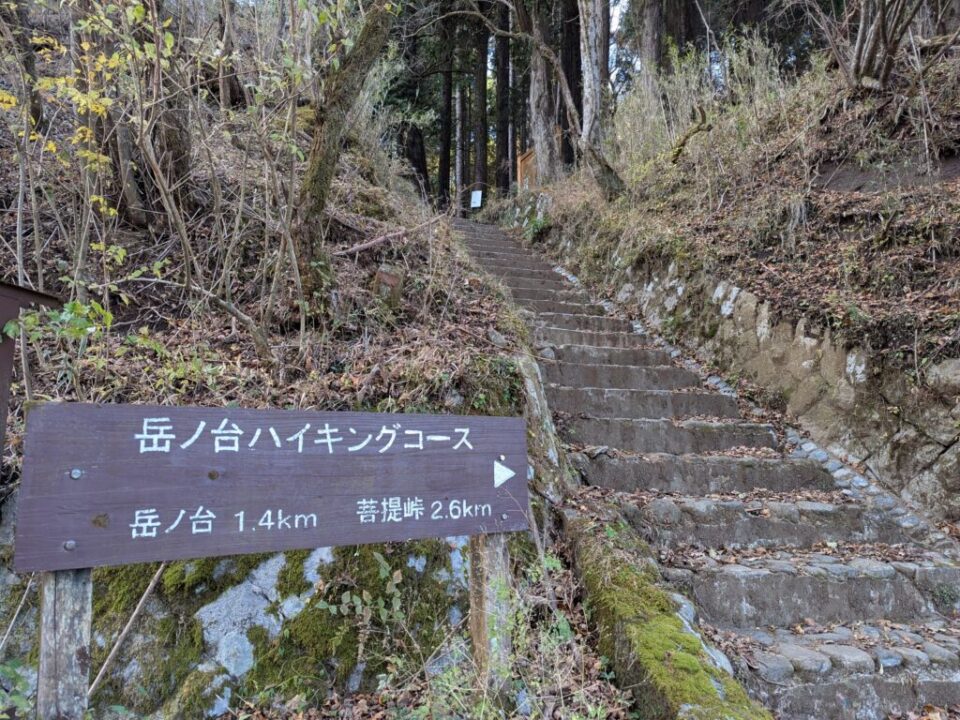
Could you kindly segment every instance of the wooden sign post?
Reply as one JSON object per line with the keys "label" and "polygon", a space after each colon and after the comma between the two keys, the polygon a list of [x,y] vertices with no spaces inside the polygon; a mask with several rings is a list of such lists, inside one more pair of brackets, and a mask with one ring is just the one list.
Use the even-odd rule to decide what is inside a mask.
{"label": "wooden sign post", "polygon": [[[89,568],[96,566],[462,535],[480,536],[527,529],[526,434],[523,418],[158,407],[126,405],[46,404],[32,407],[28,413],[14,562],[18,571],[58,571],[45,576],[38,709],[40,719],[79,720],[85,707],[89,664],[91,586]],[[491,594],[471,592],[471,615],[488,617]],[[487,655],[489,631],[473,637]],[[481,561],[481,574],[504,564]]]}
{"label": "wooden sign post", "polygon": [[90,569],[44,572],[42,578],[41,622],[40,627],[41,639],[37,694],[37,717],[41,720],[71,720],[83,718],[88,705],[87,694],[91,656],[89,651],[92,631],[92,582]]}

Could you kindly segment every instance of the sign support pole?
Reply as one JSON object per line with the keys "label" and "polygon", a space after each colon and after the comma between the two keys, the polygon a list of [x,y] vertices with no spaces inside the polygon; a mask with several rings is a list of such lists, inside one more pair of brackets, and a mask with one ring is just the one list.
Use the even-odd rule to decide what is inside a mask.
{"label": "sign support pole", "polygon": [[481,679],[482,689],[501,704],[508,702],[512,646],[510,634],[511,589],[507,535],[503,533],[471,536],[469,540],[470,560],[469,594],[470,600],[469,624],[474,661]]}
{"label": "sign support pole", "polygon": [[82,720],[88,706],[87,694],[91,661],[90,648],[92,629],[92,574],[90,568],[43,573],[41,581],[41,638],[37,701],[37,720]]}

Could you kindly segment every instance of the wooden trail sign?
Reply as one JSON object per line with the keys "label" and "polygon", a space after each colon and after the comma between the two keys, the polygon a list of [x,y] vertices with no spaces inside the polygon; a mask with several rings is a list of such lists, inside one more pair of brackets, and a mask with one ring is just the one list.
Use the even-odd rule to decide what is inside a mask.
{"label": "wooden trail sign", "polygon": [[484,680],[498,695],[505,682],[500,659],[509,648],[509,625],[502,617],[505,605],[490,589],[508,583],[509,571],[504,532],[529,528],[525,420],[488,417],[48,403],[28,408],[14,560],[17,571],[44,570],[43,587],[37,710],[38,720],[82,720],[88,706],[92,589],[90,568],[96,566],[455,535],[471,535],[471,626],[475,655]]}
{"label": "wooden trail sign", "polygon": [[521,530],[528,528],[525,425],[522,418],[140,406],[134,405],[41,404],[28,411],[14,563],[18,571],[61,570],[141,562]]}

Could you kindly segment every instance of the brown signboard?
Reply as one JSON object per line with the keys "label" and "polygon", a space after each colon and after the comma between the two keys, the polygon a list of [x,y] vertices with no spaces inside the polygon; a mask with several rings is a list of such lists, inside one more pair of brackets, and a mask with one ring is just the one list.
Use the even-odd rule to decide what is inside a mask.
{"label": "brown signboard", "polygon": [[9,389],[14,357],[14,339],[6,336],[1,330],[10,321],[18,317],[21,308],[36,304],[51,307],[58,307],[61,303],[57,298],[14,285],[0,282],[0,452],[2,452],[5,434],[9,396]]}
{"label": "brown signboard", "polygon": [[536,186],[537,182],[534,150],[530,149],[518,156],[517,161],[517,181],[518,185],[521,190],[529,190]]}
{"label": "brown signboard", "polygon": [[522,418],[396,414],[50,403],[34,406],[28,411],[14,561],[18,571],[43,571],[291,549],[521,530],[528,528],[525,424]]}

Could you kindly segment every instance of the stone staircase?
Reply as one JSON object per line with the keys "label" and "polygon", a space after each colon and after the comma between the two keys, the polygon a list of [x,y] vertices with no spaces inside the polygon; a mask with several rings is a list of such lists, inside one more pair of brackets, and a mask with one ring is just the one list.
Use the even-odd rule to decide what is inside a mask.
{"label": "stone staircase", "polygon": [[814,458],[785,440],[771,425],[743,420],[738,399],[706,386],[700,374],[678,364],[659,341],[635,332],[632,322],[607,315],[585,292],[495,227],[457,220],[455,227],[480,265],[508,288],[516,303],[529,311],[535,345],[555,421],[585,484],[607,495],[658,553],[661,575],[695,604],[700,632],[728,656],[736,676],[752,696],[781,718],[872,720],[912,711],[927,703],[942,707],[960,703],[960,573],[953,543],[902,508],[897,499],[863,480],[851,487],[850,474],[819,450]]}

